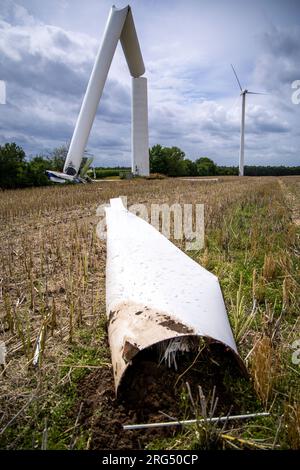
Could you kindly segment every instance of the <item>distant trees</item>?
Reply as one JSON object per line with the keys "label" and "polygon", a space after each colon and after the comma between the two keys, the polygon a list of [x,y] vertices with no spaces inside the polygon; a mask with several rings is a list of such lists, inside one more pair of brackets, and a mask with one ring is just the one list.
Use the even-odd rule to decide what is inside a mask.
{"label": "distant trees", "polygon": [[7,143],[0,147],[0,188],[10,189],[20,187],[26,186],[26,168],[25,153],[23,149],[14,143]]}
{"label": "distant trees", "polygon": [[34,186],[43,186],[51,183],[45,173],[45,169],[50,169],[60,171],[62,170],[67,150],[67,146],[62,146],[55,149],[48,156],[42,155],[37,155],[29,160],[27,160],[24,150],[15,143],[6,143],[0,147],[0,189],[10,189]]}
{"label": "distant trees", "polygon": [[[6,189],[21,188],[31,186],[39,186],[51,184],[45,173],[46,168],[58,171],[62,171],[68,150],[66,144],[56,148],[46,156],[44,155],[37,155],[30,159],[26,159],[25,151],[15,143],[4,143],[0,148],[0,189]],[[150,163],[150,173],[157,173],[171,177],[182,176],[203,176],[226,175],[238,175],[238,167],[217,166],[210,158],[206,157],[199,158],[193,161],[185,157],[185,153],[179,148],[175,146],[171,147],[164,147],[158,144],[149,149]],[[300,167],[270,166],[245,166],[245,176],[263,176],[300,175]],[[109,168],[101,167],[95,169],[97,177],[116,176],[120,174],[120,170],[126,170],[126,168],[121,167]],[[82,161],[83,166],[88,157],[84,157]]]}
{"label": "distant trees", "polygon": [[225,166],[217,166],[217,175],[238,175],[239,173],[239,169],[236,165],[236,167],[232,166],[229,167]]}
{"label": "distant trees", "polygon": [[198,158],[195,162],[197,170],[197,174],[200,176],[209,176],[216,175],[217,173],[217,165],[210,159],[206,157]]}
{"label": "distant trees", "polygon": [[182,167],[184,172],[184,176],[197,176],[198,174],[197,163],[189,159],[185,159],[182,163]]}
{"label": "distant trees", "polygon": [[281,166],[245,166],[244,169],[244,174],[247,176],[274,176],[295,175],[300,175],[300,166],[291,167]]}
{"label": "distant trees", "polygon": [[64,144],[60,146],[53,149],[53,151],[49,154],[48,159],[51,163],[51,168],[56,171],[62,172],[63,170],[65,160],[68,152],[68,146]]}
{"label": "distant trees", "polygon": [[52,168],[51,162],[42,155],[38,155],[27,162],[27,186],[43,186],[49,184],[49,180],[45,172],[45,170]]}
{"label": "distant trees", "polygon": [[[238,175],[238,166],[219,166],[211,159],[207,157],[202,157],[192,161],[189,159],[185,158],[185,153],[177,147],[164,147],[160,145],[155,145],[149,149],[150,161],[150,173],[160,173],[169,176],[200,176],[233,175]],[[300,175],[300,167],[270,166],[245,166],[244,173],[247,176],[269,176],[292,175]]]}
{"label": "distant trees", "polygon": [[152,147],[149,151],[150,161],[150,173],[159,173],[164,174],[170,176],[179,176],[184,174],[185,166],[186,164],[182,162],[184,162],[185,154],[182,150],[177,147],[163,147],[158,144]]}
{"label": "distant trees", "polygon": [[163,147],[158,144],[149,149],[150,161],[150,173],[160,173],[169,176],[200,176],[213,175],[217,174],[217,166],[212,160],[206,157],[199,158],[195,161],[185,158],[185,154],[179,147]]}

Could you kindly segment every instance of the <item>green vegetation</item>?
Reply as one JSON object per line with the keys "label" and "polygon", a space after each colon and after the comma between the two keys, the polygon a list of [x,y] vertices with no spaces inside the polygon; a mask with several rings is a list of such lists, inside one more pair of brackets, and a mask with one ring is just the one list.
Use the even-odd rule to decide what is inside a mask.
{"label": "green vegetation", "polygon": [[[37,155],[29,159],[27,158],[23,149],[14,143],[7,143],[0,147],[0,189],[11,189],[52,185],[45,172],[47,170],[62,171],[67,152],[67,147],[63,145],[54,149],[49,155]],[[82,161],[81,168],[86,164],[87,157],[84,157]]]}
{"label": "green vegetation", "polygon": [[[161,174],[173,177],[178,176],[205,176],[238,175],[238,166],[219,166],[214,163],[213,160],[207,157],[202,157],[193,161],[185,157],[185,153],[177,147],[164,147],[158,144],[149,149],[150,161],[150,172]],[[244,172],[245,176],[273,176],[296,175],[300,175],[300,167],[298,166],[293,167],[277,166],[246,166],[244,168]]]}
{"label": "green vegetation", "polygon": [[[49,155],[37,155],[27,160],[24,150],[14,143],[7,143],[0,147],[0,189],[10,189],[51,185],[52,184],[45,174],[45,170],[62,171],[65,159],[67,155],[67,146],[63,145],[54,149]],[[217,166],[209,157],[202,157],[193,161],[187,158],[182,150],[177,147],[164,147],[158,144],[149,149],[150,165],[150,172],[158,178],[162,175],[173,177],[180,176],[205,176],[238,175],[238,167]],[[270,166],[245,166],[244,172],[246,176],[265,176],[300,175],[300,167]],[[115,167],[111,168],[101,167],[97,167],[92,170],[88,170],[88,174],[91,178],[96,177],[96,179],[109,178],[117,178],[126,179],[128,175],[131,171],[129,167]],[[87,157],[83,157],[81,168],[85,165]]]}
{"label": "green vegetation", "polygon": [[[122,167],[108,168],[96,167],[95,169],[95,173],[96,179],[108,178],[113,177],[117,177],[122,176],[123,173],[130,172],[130,168]],[[91,169],[89,173],[91,177],[92,175],[93,177],[93,172]]]}
{"label": "green vegetation", "polygon": [[26,160],[25,151],[14,143],[7,143],[0,147],[0,189],[7,189],[22,188],[30,186],[44,186],[50,184],[49,180],[45,173],[45,169],[57,169],[57,163],[56,152],[54,149],[54,158],[37,155],[30,160]]}
{"label": "green vegetation", "polygon": [[160,145],[155,145],[149,150],[150,160],[150,172],[153,173],[163,174],[169,176],[200,176],[215,175],[217,170],[215,163],[210,159],[206,157],[200,158],[195,161],[185,158],[185,153],[177,147],[163,147]]}
{"label": "green vegetation", "polygon": [[9,427],[0,438],[0,448],[45,449],[86,449],[89,437],[88,430],[81,429],[78,424],[80,414],[77,404],[82,402],[78,387],[81,382],[90,372],[109,364],[109,352],[103,341],[105,334],[103,321],[99,321],[95,328],[85,326],[76,331],[73,341],[69,346],[67,356],[56,372],[55,385],[51,386],[53,379],[53,371],[43,367],[37,376],[36,370],[29,368],[28,375],[36,385],[39,392],[28,404],[26,408],[26,420],[22,422],[22,429],[17,434],[14,426]]}
{"label": "green vegetation", "polygon": [[[241,412],[271,412],[269,417],[227,424],[224,430],[220,426],[212,427],[207,423],[177,431],[170,437],[143,432],[148,449],[202,448],[261,448],[300,449],[300,397],[299,364],[292,363],[293,343],[300,338],[299,305],[299,177],[279,178],[222,178],[216,183],[204,182],[200,184],[174,178],[146,181],[142,179],[99,185],[58,186],[2,192],[0,200],[0,267],[1,273],[0,334],[7,347],[7,364],[0,372],[1,383],[0,396],[1,421],[0,430],[0,446],[5,449],[40,448],[70,449],[101,448],[108,434],[113,436],[111,446],[119,447],[120,423],[126,420],[135,421],[134,412],[127,417],[124,411],[119,421],[120,408],[114,397],[113,378],[105,328],[105,273],[106,251],[105,242],[96,238],[95,229],[99,219],[96,215],[96,207],[121,194],[128,195],[128,203],[203,203],[205,207],[205,248],[187,254],[218,276],[238,348],[249,372],[249,381],[226,372],[216,384],[218,397],[226,396],[226,408],[232,404]],[[183,393],[176,409],[181,416],[203,416],[200,399],[193,388],[194,405],[188,393]],[[37,339],[42,329],[45,333],[39,367],[32,367],[32,359]],[[206,360],[202,358],[199,370],[204,390]],[[127,449],[136,444],[127,433]],[[172,240],[179,248],[184,249],[184,240]],[[226,369],[222,360],[220,367]]]}
{"label": "green vegetation", "polygon": [[[8,349],[7,366],[1,373],[0,407],[2,411],[0,443],[1,448],[12,449],[36,448],[69,449],[101,448],[106,438],[101,428],[111,435],[118,432],[117,404],[114,400],[110,359],[105,328],[105,244],[95,236],[96,207],[121,193],[127,194],[129,202],[187,203],[193,201],[205,203],[205,248],[188,254],[219,277],[238,349],[248,368],[249,380],[238,377],[221,365],[225,372],[216,385],[218,397],[226,396],[240,413],[269,411],[271,416],[227,424],[225,428],[206,423],[174,432],[173,437],[150,433],[145,443],[149,449],[265,448],[300,449],[300,410],[299,365],[292,363],[293,342],[300,339],[299,308],[299,233],[296,222],[300,219],[293,201],[299,200],[299,178],[291,178],[221,178],[217,184],[206,183],[193,185],[177,178],[148,181],[138,179],[133,183],[125,181],[103,185],[60,186],[3,192],[0,201],[1,235],[0,251],[2,299],[0,303],[0,334]],[[178,407],[178,415],[188,417],[204,416],[197,390],[192,389],[193,404],[188,393],[182,393]],[[38,368],[31,365],[36,340],[43,327],[46,335]],[[209,356],[199,358],[198,368],[203,387],[207,385],[205,364],[209,362]],[[184,248],[180,241],[173,240],[180,248]],[[127,436],[127,446],[134,445]],[[118,447],[117,437],[111,444]],[[206,399],[212,397],[210,387]]]}
{"label": "green vegetation", "polygon": [[[299,233],[291,223],[291,213],[285,210],[284,193],[278,191],[278,186],[275,181],[266,185],[262,185],[236,199],[228,200],[221,213],[212,214],[213,222],[207,222],[206,233],[206,246],[204,252],[194,253],[193,258],[219,277],[231,324],[240,354],[246,362],[252,380],[236,379],[228,375],[223,382],[236,400],[243,413],[258,413],[262,411],[270,411],[270,416],[242,422],[237,422],[235,426],[227,426],[226,432],[219,426],[215,426],[208,422],[185,428],[173,438],[156,439],[148,444],[148,449],[216,449],[237,448],[248,449],[291,448],[300,449],[300,394],[299,365],[292,365],[291,344],[300,337],[299,310],[299,259],[297,250],[299,246]],[[253,397],[252,387],[254,388],[258,398]],[[201,408],[196,411],[202,417]],[[194,400],[200,408],[200,401]],[[295,191],[295,186],[291,184],[291,189]]]}

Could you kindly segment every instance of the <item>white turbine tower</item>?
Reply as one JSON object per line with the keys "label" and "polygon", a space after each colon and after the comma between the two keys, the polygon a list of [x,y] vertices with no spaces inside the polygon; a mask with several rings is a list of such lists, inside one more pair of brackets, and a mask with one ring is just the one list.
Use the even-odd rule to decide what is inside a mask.
{"label": "white turbine tower", "polygon": [[240,89],[240,94],[242,97],[242,102],[241,123],[241,130],[240,145],[239,166],[239,176],[244,176],[244,144],[245,140],[244,136],[245,134],[245,116],[246,98],[246,94],[257,94],[264,95],[267,93],[253,92],[242,88],[240,81],[234,68],[232,64],[231,65],[232,69],[238,83],[238,85]]}
{"label": "white turbine tower", "polygon": [[84,182],[84,178],[79,173],[87,142],[102,94],[117,45],[120,40],[132,80],[132,173],[141,176],[149,176],[149,157],[148,122],[147,79],[142,76],[145,72],[145,67],[132,14],[130,5],[120,9],[112,6],[106,25],[101,44],[99,48],[77,120],[64,166],[63,173],[50,170],[45,171],[49,178],[55,182],[63,183],[67,181]]}

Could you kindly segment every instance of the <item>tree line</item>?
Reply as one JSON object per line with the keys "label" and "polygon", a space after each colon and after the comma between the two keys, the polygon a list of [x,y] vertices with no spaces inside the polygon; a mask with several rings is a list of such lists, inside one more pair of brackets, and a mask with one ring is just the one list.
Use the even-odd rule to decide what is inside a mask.
{"label": "tree line", "polygon": [[[41,154],[31,158],[27,158],[24,150],[15,143],[6,143],[0,147],[0,189],[7,189],[21,188],[33,186],[42,186],[52,184],[45,174],[45,170],[62,171],[67,152],[67,146],[63,145],[56,148],[47,155]],[[232,166],[219,166],[211,159],[207,157],[202,157],[193,161],[185,157],[185,153],[179,147],[166,147],[159,145],[155,145],[149,149],[150,163],[150,172],[155,174],[160,174],[172,177],[185,176],[203,176],[238,175],[238,167]],[[291,167],[281,166],[245,166],[245,175],[252,176],[265,176],[300,175],[300,166]],[[94,169],[96,177],[115,176],[127,168],[121,167],[110,168],[99,167]],[[86,159],[84,158],[82,164],[84,164]]]}
{"label": "tree line", "polygon": [[[238,166],[219,166],[211,159],[207,157],[202,157],[193,161],[185,157],[185,153],[177,147],[164,147],[160,145],[155,145],[149,150],[150,156],[150,173],[160,173],[169,176],[207,176],[230,175],[238,175],[239,171]],[[244,168],[244,174],[247,176],[273,176],[296,175],[300,175],[300,166],[289,167],[285,166],[252,166],[246,165]]]}
{"label": "tree line", "polygon": [[62,146],[55,149],[48,155],[37,155],[30,159],[27,159],[25,152],[22,148],[15,143],[6,143],[0,147],[0,189],[8,189],[21,188],[33,186],[44,186],[51,183],[46,175],[45,171],[50,169],[60,171],[62,170],[67,152],[65,146]]}

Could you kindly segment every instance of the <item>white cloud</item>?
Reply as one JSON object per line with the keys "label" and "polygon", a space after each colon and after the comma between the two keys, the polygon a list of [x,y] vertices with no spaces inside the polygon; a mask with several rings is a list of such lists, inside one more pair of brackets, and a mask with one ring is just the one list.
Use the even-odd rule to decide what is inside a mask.
{"label": "white cloud", "polygon": [[[246,123],[246,159],[250,164],[261,160],[262,152],[266,163],[278,163],[296,164],[298,160],[299,136],[296,125],[300,108],[291,103],[290,78],[298,79],[299,49],[297,45],[297,26],[289,27],[296,15],[287,13],[289,1],[283,12],[277,5],[272,10],[273,18],[267,18],[262,10],[266,1],[255,2],[243,7],[234,0],[209,2],[179,1],[133,0],[133,11],[146,65],[149,88],[150,144],[179,145],[192,159],[207,154],[221,164],[236,164],[239,144],[240,105],[237,86],[229,64],[234,61],[244,87],[257,91],[271,91],[269,96],[248,96]],[[8,104],[0,109],[0,140],[17,140],[29,152],[33,153],[49,149],[70,139],[110,5],[109,1],[90,0],[87,8],[78,0],[67,1],[4,0],[0,22],[0,79],[7,80]],[[130,76],[119,46],[87,147],[97,155],[102,164],[128,164],[130,160]]]}

